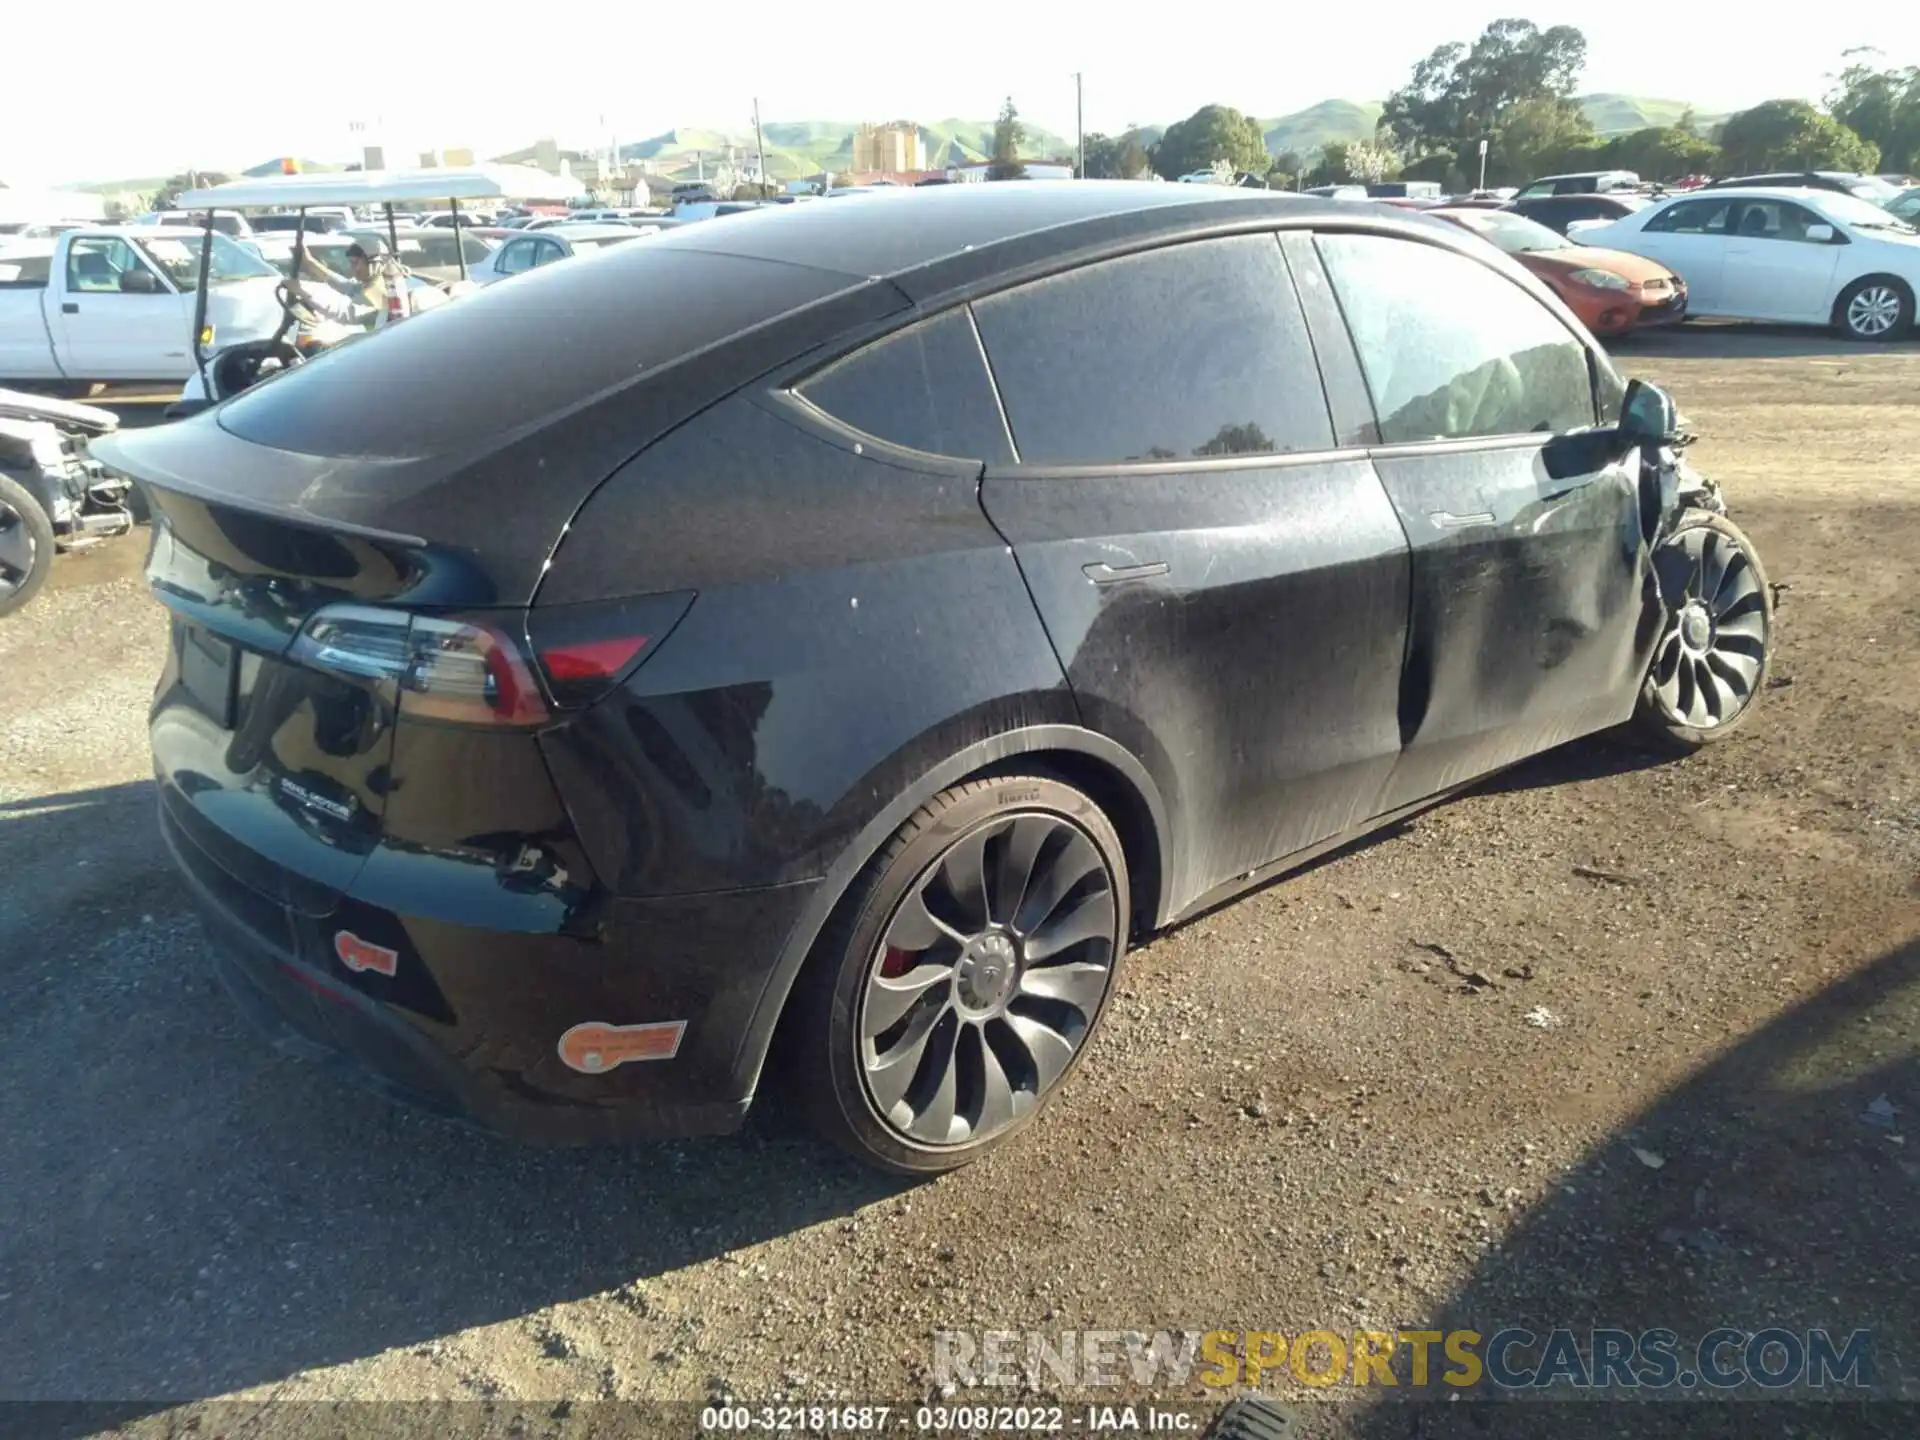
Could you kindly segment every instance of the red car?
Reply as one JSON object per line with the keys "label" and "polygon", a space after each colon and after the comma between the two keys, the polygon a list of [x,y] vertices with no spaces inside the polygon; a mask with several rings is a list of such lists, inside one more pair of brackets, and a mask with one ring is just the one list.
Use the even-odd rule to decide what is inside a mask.
{"label": "red car", "polygon": [[1508,211],[1445,207],[1426,212],[1478,233],[1538,276],[1596,336],[1617,336],[1642,327],[1678,322],[1686,315],[1687,291],[1684,279],[1655,261],[1618,251],[1583,246],[1534,221]]}

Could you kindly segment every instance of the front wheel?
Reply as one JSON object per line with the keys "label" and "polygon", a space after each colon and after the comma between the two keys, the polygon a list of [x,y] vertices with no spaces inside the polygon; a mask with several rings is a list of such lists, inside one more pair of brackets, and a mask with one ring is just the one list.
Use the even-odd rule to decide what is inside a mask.
{"label": "front wheel", "polygon": [[1836,303],[1835,316],[1838,327],[1845,336],[1858,341],[1877,342],[1895,339],[1912,329],[1915,318],[1915,302],[1912,290],[1898,280],[1885,276],[1865,278],[1848,287]]}
{"label": "front wheel", "polygon": [[1686,514],[1653,555],[1665,609],[1664,626],[1635,710],[1634,725],[1641,736],[1667,748],[1686,751],[1727,738],[1748,717],[1763,690],[1771,658],[1773,631],[1773,595],[1752,542],[1729,519],[1703,510]]}
{"label": "front wheel", "polygon": [[895,1174],[932,1175],[957,1168],[1000,1146],[1032,1121],[1075,1066],[1105,1009],[1124,950],[1130,911],[1124,850],[1108,818],[1086,794],[1048,777],[1019,776],[967,783],[941,792],[913,815],[868,868],[838,926],[825,939],[797,1019],[796,1079],[817,1128],[859,1159]]}
{"label": "front wheel", "polygon": [[23,607],[46,581],[57,547],[51,519],[35,497],[10,477],[0,473],[0,617]]}

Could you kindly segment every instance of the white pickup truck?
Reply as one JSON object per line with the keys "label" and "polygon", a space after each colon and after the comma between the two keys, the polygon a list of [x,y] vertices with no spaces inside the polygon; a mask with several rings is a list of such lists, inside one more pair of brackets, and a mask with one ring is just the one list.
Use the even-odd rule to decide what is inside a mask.
{"label": "white pickup truck", "polygon": [[[200,279],[201,229],[146,226],[86,226],[49,239],[0,239],[0,385],[74,388],[105,381],[183,382],[193,373],[194,294]],[[206,350],[243,341],[271,338],[282,321],[282,308],[275,294],[282,277],[272,265],[225,236],[215,232],[209,258]]]}

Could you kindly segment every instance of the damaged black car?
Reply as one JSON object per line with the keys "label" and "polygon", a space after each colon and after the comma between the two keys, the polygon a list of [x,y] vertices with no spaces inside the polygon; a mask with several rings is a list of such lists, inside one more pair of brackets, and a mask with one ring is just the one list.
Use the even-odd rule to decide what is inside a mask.
{"label": "damaged black car", "polygon": [[171,653],[150,718],[163,833],[205,913],[233,993],[290,1047],[340,1059],[397,1094],[532,1140],[571,1141],[723,1131],[777,1092],[866,1162],[908,1174],[952,1169],[1019,1134],[1088,1051],[1129,943],[1557,744],[1624,723],[1681,751],[1735,734],[1762,695],[1772,636],[1771,595],[1754,549],[1687,464],[1671,399],[1620,378],[1606,355],[1546,288],[1474,236],[1411,213],[1211,187],[1096,184],[958,186],[734,217],[519,278],[302,365],[187,422],[100,443],[99,453],[142,482],[156,517],[150,583],[173,615]]}

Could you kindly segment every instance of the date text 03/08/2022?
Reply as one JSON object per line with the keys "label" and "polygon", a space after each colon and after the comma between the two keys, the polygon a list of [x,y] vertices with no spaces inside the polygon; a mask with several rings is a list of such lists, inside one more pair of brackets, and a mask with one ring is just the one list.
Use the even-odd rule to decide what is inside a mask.
{"label": "date text 03/08/2022", "polygon": [[1197,1435],[1207,1427],[1209,1408],[1146,1404],[1034,1405],[996,1405],[963,1403],[910,1406],[852,1405],[718,1405],[702,1408],[700,1430],[711,1433],[880,1433],[892,1431],[954,1435],[1136,1432]]}

